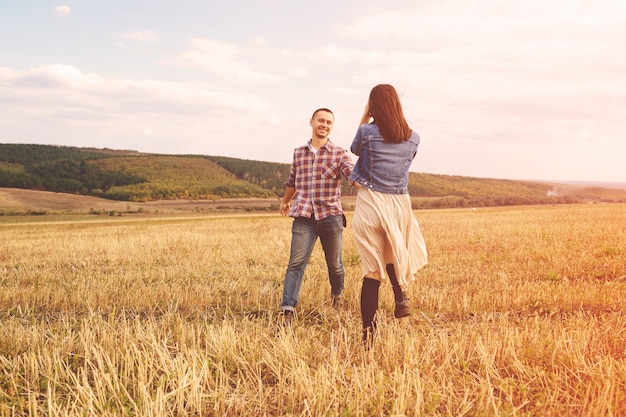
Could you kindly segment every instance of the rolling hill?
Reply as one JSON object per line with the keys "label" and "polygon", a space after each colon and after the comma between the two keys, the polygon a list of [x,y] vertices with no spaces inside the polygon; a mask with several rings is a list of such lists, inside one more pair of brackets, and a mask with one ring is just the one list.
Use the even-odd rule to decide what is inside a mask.
{"label": "rolling hill", "polygon": [[[113,202],[141,203],[189,200],[217,201],[227,199],[254,199],[274,201],[282,195],[290,164],[284,164],[216,156],[147,154],[135,151],[24,144],[0,144],[0,187],[70,194],[107,200]],[[521,181],[428,174],[411,172],[409,180],[409,190],[416,208],[468,207],[535,204],[554,204],[588,202],[626,202],[626,189],[588,184],[571,184],[542,181]],[[345,182],[341,193],[348,198],[357,192]]]}

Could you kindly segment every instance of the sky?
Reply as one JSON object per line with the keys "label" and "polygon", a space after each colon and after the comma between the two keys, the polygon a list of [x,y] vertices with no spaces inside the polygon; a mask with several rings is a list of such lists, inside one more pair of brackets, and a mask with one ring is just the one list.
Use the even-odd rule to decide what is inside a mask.
{"label": "sky", "polygon": [[0,0],[0,143],[25,143],[134,150],[147,153],[212,155],[290,164],[294,149],[311,138],[310,118],[314,109],[327,106],[335,113],[335,125],[330,137],[335,144],[349,149],[371,88],[380,83],[392,84],[400,95],[406,120],[422,139],[411,172],[488,178],[569,181],[626,182],[626,3],[622,0],[528,0],[518,2],[495,0],[321,0],[310,2],[287,0],[118,0],[96,1]]}

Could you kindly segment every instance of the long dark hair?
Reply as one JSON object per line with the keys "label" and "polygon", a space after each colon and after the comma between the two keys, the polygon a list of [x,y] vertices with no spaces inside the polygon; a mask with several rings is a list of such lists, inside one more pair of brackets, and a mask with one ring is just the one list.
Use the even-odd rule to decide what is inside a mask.
{"label": "long dark hair", "polygon": [[388,84],[381,84],[376,86],[371,90],[369,98],[369,112],[378,128],[385,142],[398,143],[408,140],[411,135],[411,130],[403,114],[402,107],[399,97],[394,87]]}

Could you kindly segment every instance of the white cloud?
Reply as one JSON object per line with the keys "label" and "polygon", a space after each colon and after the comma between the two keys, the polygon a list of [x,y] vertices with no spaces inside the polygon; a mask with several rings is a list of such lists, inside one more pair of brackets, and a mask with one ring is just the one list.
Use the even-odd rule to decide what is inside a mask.
{"label": "white cloud", "polygon": [[155,32],[148,30],[144,30],[142,31],[134,31],[122,34],[121,37],[127,40],[140,43],[154,43],[159,41],[159,37]]}
{"label": "white cloud", "polygon": [[271,118],[270,116],[269,123],[272,125],[279,125],[281,124],[281,120],[280,118],[276,116],[272,116]]}
{"label": "white cloud", "polygon": [[267,41],[267,40],[265,37],[261,36],[257,36],[248,40],[248,44],[250,45],[257,46],[266,45]]}
{"label": "white cloud", "polygon": [[[414,101],[413,108],[420,108],[436,121],[453,114],[462,121],[458,137],[472,135],[498,141],[504,136],[508,139],[541,141],[547,138],[523,133],[525,126],[546,127],[560,140],[564,131],[569,131],[573,138],[580,129],[593,131],[592,124],[602,123],[607,136],[612,139],[619,131],[612,121],[625,112],[616,104],[626,96],[626,86],[623,81],[626,70],[626,56],[618,39],[626,40],[626,14],[616,14],[617,9],[626,9],[620,2],[580,2],[563,1],[547,2],[532,0],[522,3],[503,3],[493,0],[470,3],[456,0],[440,2],[421,2],[410,10],[386,11],[358,16],[353,24],[343,26],[341,34],[367,43],[368,47],[359,49],[331,45],[316,49],[308,56],[312,59],[323,59],[339,64],[355,64],[354,80],[369,84],[392,80],[401,89],[407,86],[407,97]],[[449,133],[459,126],[458,122],[444,128]],[[579,127],[581,117],[590,120],[589,125]],[[495,128],[500,134],[485,134]],[[494,121],[485,126],[484,119]],[[500,122],[503,126],[490,129]],[[549,129],[553,125],[558,125],[559,129]]]}
{"label": "white cloud", "polygon": [[535,0],[507,4],[496,0],[485,0],[478,2],[468,2],[460,0],[434,2],[421,2],[408,9],[391,11],[387,10],[358,16],[352,24],[343,26],[339,29],[341,35],[367,43],[369,49],[393,50],[406,49],[416,52],[430,52],[452,57],[466,49],[473,51],[489,50],[517,52],[527,56],[543,51],[549,55],[566,53],[584,47],[593,48],[598,41],[605,44],[613,43],[616,48],[623,44],[626,19],[626,3],[619,1],[604,1],[596,2],[561,0],[549,1]]}
{"label": "white cloud", "polygon": [[70,6],[64,5],[59,5],[54,7],[54,11],[56,16],[63,17],[70,16],[72,12]]}
{"label": "white cloud", "polygon": [[359,94],[361,91],[354,88],[342,87],[330,87],[328,90],[334,94],[350,96],[350,95]]}
{"label": "white cloud", "polygon": [[[0,84],[2,93],[0,129],[9,140],[23,137],[49,144],[54,136],[61,135],[64,141],[77,141],[79,146],[103,141],[101,146],[116,146],[121,148],[154,149],[154,143],[133,142],[132,147],[128,141],[148,139],[158,141],[176,140],[181,150],[188,146],[201,146],[206,137],[233,137],[249,122],[245,119],[235,126],[227,126],[228,121],[239,118],[243,113],[251,121],[263,118],[268,105],[265,100],[244,92],[235,92],[200,83],[169,82],[107,78],[96,74],[87,74],[72,66],[60,65],[51,65],[19,71],[9,68],[0,68]],[[199,119],[207,121],[207,130],[199,133],[193,127]],[[54,132],[51,137],[47,132]]]}
{"label": "white cloud", "polygon": [[191,49],[180,53],[174,63],[177,65],[202,69],[218,75],[233,83],[240,84],[263,83],[273,83],[277,82],[281,79],[280,75],[257,69],[255,64],[243,61],[238,57],[243,54],[241,48],[232,44],[213,39],[195,38],[190,38],[189,42]]}

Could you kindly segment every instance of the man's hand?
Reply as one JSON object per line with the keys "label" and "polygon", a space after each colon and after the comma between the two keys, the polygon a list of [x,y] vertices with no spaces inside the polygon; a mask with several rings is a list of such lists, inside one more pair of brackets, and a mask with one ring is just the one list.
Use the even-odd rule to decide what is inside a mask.
{"label": "man's hand", "polygon": [[296,192],[296,188],[286,186],[285,193],[281,200],[280,211],[281,215],[287,216],[289,211],[290,206],[290,202]]}

